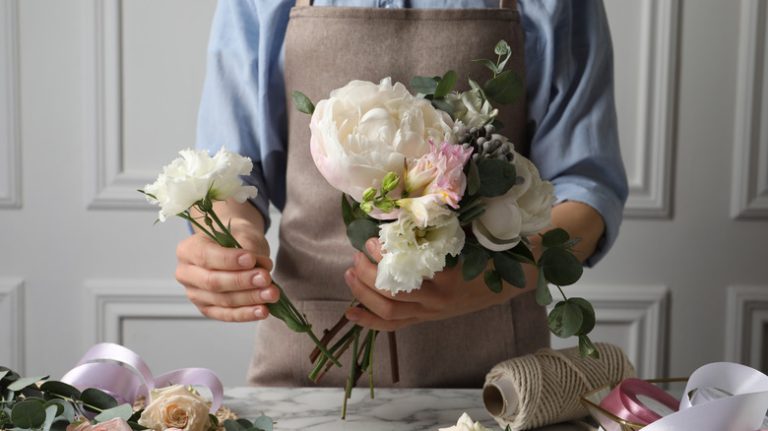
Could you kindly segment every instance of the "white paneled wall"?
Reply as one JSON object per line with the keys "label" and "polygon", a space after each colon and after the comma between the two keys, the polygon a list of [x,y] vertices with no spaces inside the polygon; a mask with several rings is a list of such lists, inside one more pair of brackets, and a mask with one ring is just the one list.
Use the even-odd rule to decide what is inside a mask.
{"label": "white paneled wall", "polygon": [[[187,234],[184,224],[175,220],[153,227],[154,213],[135,190],[145,185],[179,149],[194,145],[195,118],[204,74],[207,36],[216,0],[80,0],[68,2],[0,0],[0,333],[0,361],[33,374],[60,375],[68,369],[91,343],[104,340],[122,342],[146,357],[156,372],[182,366],[209,366],[220,372],[229,386],[242,383],[250,352],[253,325],[226,324],[202,319],[173,279],[175,244]],[[768,0],[696,0],[605,0],[614,38],[617,105],[623,154],[630,182],[630,196],[621,235],[612,253],[568,292],[592,300],[598,313],[594,339],[622,345],[643,376],[684,375],[702,363],[727,359],[765,367],[768,318],[768,268],[764,246],[768,241],[768,116],[766,33]],[[277,248],[277,228],[269,232],[273,255]],[[557,348],[571,344],[554,338]]]}

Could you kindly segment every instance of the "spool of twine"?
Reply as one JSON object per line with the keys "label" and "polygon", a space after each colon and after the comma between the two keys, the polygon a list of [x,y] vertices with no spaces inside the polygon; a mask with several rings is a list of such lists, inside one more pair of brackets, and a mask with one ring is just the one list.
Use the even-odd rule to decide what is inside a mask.
{"label": "spool of twine", "polygon": [[542,349],[533,354],[511,359],[496,365],[487,375],[483,393],[483,397],[486,408],[503,429],[508,425],[513,430],[524,430],[585,417],[588,413],[580,402],[580,396],[603,385],[612,385],[626,378],[635,377],[635,371],[632,365],[619,347],[604,343],[595,343],[601,359],[585,358],[580,357],[578,348],[560,350]]}

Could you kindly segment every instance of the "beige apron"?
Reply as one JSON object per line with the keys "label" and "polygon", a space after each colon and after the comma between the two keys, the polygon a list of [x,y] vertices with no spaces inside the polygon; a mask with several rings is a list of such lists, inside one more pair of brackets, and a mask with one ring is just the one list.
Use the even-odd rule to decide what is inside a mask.
{"label": "beige apron", "polygon": [[[355,79],[376,82],[388,76],[407,85],[414,75],[435,76],[454,69],[460,78],[458,89],[467,90],[467,75],[478,81],[487,79],[490,72],[472,59],[496,57],[492,49],[500,39],[508,40],[514,52],[508,66],[524,77],[522,28],[514,2],[501,1],[501,9],[378,9],[299,6],[292,9],[285,42],[285,71],[286,93],[299,90],[315,101],[328,97],[330,91]],[[274,276],[282,285],[301,312],[305,313],[319,334],[338,320],[353,299],[343,278],[344,271],[351,266],[355,251],[349,244],[340,212],[340,192],[332,188],[317,171],[309,150],[309,116],[295,111],[289,102],[288,122],[287,200],[281,219],[279,248]],[[500,361],[531,352],[548,344],[549,337],[544,309],[537,305],[532,294],[525,294],[508,303],[448,320],[418,324],[397,332],[401,387],[481,387],[487,372]],[[278,319],[268,319],[257,324],[255,350],[248,376],[250,384],[266,386],[310,386],[307,374],[312,369],[308,357],[313,346],[306,336],[293,333]],[[525,99],[501,110],[500,119],[505,126],[503,132],[525,153]],[[381,387],[392,386],[386,336],[379,336],[375,349],[375,384]],[[342,386],[349,371],[336,368],[322,379],[321,385]],[[346,354],[341,363],[349,362]],[[365,377],[359,383],[367,385]]]}

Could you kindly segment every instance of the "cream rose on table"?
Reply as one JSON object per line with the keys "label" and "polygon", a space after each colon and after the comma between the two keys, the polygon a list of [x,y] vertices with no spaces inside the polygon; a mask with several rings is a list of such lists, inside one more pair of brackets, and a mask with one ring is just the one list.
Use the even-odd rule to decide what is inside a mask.
{"label": "cream rose on table", "polygon": [[209,402],[203,398],[192,389],[181,385],[175,385],[160,389],[152,390],[150,402],[144,410],[138,422],[141,425],[157,431],[163,431],[169,428],[177,428],[186,431],[207,431],[211,426],[211,421],[209,415]]}
{"label": "cream rose on table", "polygon": [[437,431],[491,431],[484,426],[479,422],[474,422],[470,416],[464,412],[458,420],[456,425],[451,427],[445,428],[441,428]]}

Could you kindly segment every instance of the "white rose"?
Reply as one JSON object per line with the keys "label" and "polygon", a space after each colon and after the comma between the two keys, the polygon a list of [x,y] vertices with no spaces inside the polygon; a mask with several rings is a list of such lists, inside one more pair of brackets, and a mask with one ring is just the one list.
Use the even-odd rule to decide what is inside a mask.
{"label": "white rose", "polygon": [[490,431],[485,427],[479,422],[474,422],[471,418],[467,413],[463,413],[459,419],[456,425],[448,428],[440,428],[439,431]]}
{"label": "white rose", "polygon": [[477,127],[481,127],[490,121],[498,115],[498,109],[494,109],[488,101],[484,99],[479,89],[474,89],[462,93],[452,92],[446,95],[445,99],[453,108],[453,114],[456,119],[461,122],[469,128]]}
{"label": "white rose", "polygon": [[159,220],[164,221],[169,217],[182,213],[207,196],[212,200],[224,200],[232,198],[241,203],[248,199],[256,196],[258,190],[253,186],[244,186],[240,176],[251,174],[252,164],[250,159],[221,148],[212,158],[205,150],[196,150],[186,149],[179,152],[181,156],[165,166],[155,182],[146,186],[143,190],[148,201],[160,205]]}
{"label": "white rose", "polygon": [[492,251],[502,251],[512,248],[518,244],[522,237],[532,235],[549,226],[551,222],[551,208],[555,201],[554,188],[550,182],[542,180],[536,167],[531,161],[519,154],[515,153],[514,161],[518,178],[522,177],[522,183],[514,186],[504,195],[497,197],[483,199],[486,206],[485,212],[472,222],[472,231],[482,246]]}
{"label": "white rose", "polygon": [[210,406],[209,402],[182,385],[175,385],[160,389],[153,390],[151,394],[151,402],[144,410],[138,422],[139,424],[157,431],[162,431],[169,428],[177,428],[186,431],[207,431],[210,426],[209,412]]}
{"label": "white rose", "polygon": [[420,227],[410,213],[404,211],[398,220],[381,226],[379,238],[382,245],[382,259],[379,263],[375,286],[379,289],[389,291],[393,294],[402,291],[408,292],[420,288],[423,280],[431,278],[445,267],[447,254],[458,256],[464,245],[465,235],[455,214],[447,209],[437,206],[430,206],[427,227]]}
{"label": "white rose", "polygon": [[418,158],[429,151],[429,142],[455,141],[452,131],[453,123],[448,115],[433,108],[428,100],[415,97],[400,83],[392,84],[390,77],[377,84],[365,81],[352,81],[342,88],[332,91],[329,98],[318,102],[310,122],[311,135],[310,146],[312,157],[319,171],[333,187],[361,201],[363,191],[370,187],[378,188],[381,181],[388,172],[394,172],[402,178],[406,160]]}

